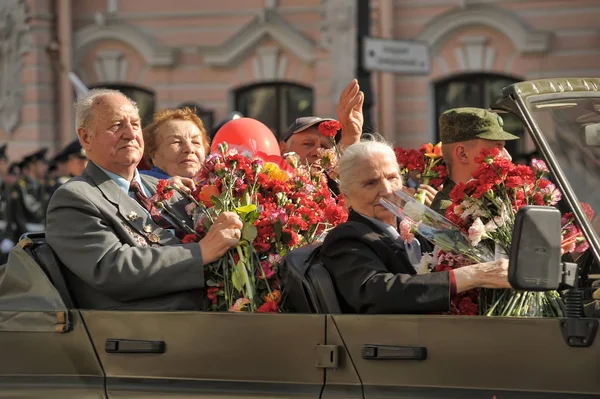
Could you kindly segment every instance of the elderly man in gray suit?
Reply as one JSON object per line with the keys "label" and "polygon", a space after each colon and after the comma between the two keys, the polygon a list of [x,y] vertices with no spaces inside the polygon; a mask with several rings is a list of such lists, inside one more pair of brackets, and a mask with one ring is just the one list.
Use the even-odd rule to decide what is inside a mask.
{"label": "elderly man in gray suit", "polygon": [[177,194],[164,204],[175,218],[160,212],[147,199],[155,193],[158,181],[153,177],[140,175],[137,170],[144,148],[140,117],[136,104],[118,91],[100,89],[91,91],[76,103],[76,115],[79,138],[90,161],[83,174],[70,180],[55,192],[48,206],[46,239],[66,268],[66,277],[79,308],[91,309],[180,310],[201,310],[206,308],[204,266],[218,259],[238,243],[241,236],[242,223],[235,213],[223,213],[199,243],[181,243],[182,223],[192,224],[184,209],[188,201]]}

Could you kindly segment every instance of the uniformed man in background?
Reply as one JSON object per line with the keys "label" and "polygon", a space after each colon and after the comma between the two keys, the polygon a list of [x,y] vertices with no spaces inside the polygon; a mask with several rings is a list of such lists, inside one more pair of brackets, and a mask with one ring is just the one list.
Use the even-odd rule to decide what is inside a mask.
{"label": "uniformed man in background", "polygon": [[9,227],[8,214],[8,207],[9,189],[8,185],[9,165],[8,159],[6,155],[7,145],[7,143],[0,147],[0,265],[6,263],[10,249],[14,246],[14,242],[11,239],[11,232]]}
{"label": "uniformed man in background", "polygon": [[21,176],[16,183],[12,186],[9,205],[10,211],[9,219],[14,227],[14,231],[12,235],[14,242],[18,241],[22,234],[29,232],[42,232],[45,228],[45,216],[47,204],[49,200],[49,196],[46,187],[46,177],[48,166],[45,156],[47,148],[42,149],[25,157],[21,163]]}
{"label": "uniformed man in background", "polygon": [[87,157],[84,150],[79,141],[79,139],[76,139],[70,143],[59,153],[55,157],[57,164],[63,166],[58,166],[55,174],[49,181],[49,197],[62,185],[72,178],[81,174],[87,165]]}
{"label": "uniformed man in background", "polygon": [[47,185],[50,195],[53,193],[56,188],[68,180],[67,175],[68,175],[67,166],[67,158],[64,153],[64,151],[61,151],[54,156],[51,160],[48,167]]}
{"label": "uniformed man in background", "polygon": [[88,159],[86,155],[85,150],[80,143],[79,139],[76,139],[68,145],[63,152],[67,159],[66,164],[67,175],[69,179],[78,176],[82,174],[86,167],[88,162]]}

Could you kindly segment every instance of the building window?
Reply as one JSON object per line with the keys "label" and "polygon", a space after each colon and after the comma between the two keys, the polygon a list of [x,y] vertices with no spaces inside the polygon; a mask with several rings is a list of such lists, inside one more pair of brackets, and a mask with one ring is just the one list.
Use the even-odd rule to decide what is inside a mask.
{"label": "building window", "polygon": [[200,118],[203,124],[205,129],[209,135],[213,129],[214,125],[214,111],[204,108],[197,104],[192,102],[187,102],[179,105],[177,108],[180,109],[187,107],[195,111],[196,115]]}
{"label": "building window", "polygon": [[298,117],[309,116],[313,115],[313,90],[307,87],[295,84],[278,82],[280,83],[276,83],[258,84],[244,87],[235,90],[235,110],[241,112],[244,116],[256,119],[260,121],[270,128],[278,138],[293,121]]}
{"label": "building window", "polygon": [[[436,119],[446,110],[459,107],[470,107],[487,108],[498,99],[501,97],[503,88],[512,84],[521,81],[515,78],[501,75],[481,74],[467,74],[452,77],[435,83],[435,97]],[[504,125],[506,131],[522,137],[524,136],[524,128],[520,120],[512,114],[502,114]],[[513,157],[521,155],[524,151],[523,144],[523,140],[507,141],[506,147]],[[439,126],[436,120],[436,142],[440,137]]]}
{"label": "building window", "polygon": [[143,127],[147,126],[152,121],[155,110],[155,93],[152,91],[138,86],[118,84],[99,84],[88,88],[90,89],[103,88],[117,90],[123,93],[134,101],[136,102],[139,112]]}

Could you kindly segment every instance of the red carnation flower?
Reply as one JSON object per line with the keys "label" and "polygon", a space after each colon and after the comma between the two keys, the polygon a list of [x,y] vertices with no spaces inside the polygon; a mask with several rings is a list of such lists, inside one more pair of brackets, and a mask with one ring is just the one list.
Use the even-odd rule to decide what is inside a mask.
{"label": "red carnation flower", "polygon": [[156,193],[160,199],[165,200],[169,200],[174,195],[174,191],[173,187],[169,186],[169,184],[168,180],[159,180],[159,181],[156,188]]}
{"label": "red carnation flower", "polygon": [[185,244],[188,243],[192,243],[197,242],[197,240],[198,236],[194,234],[187,234],[182,238],[181,242]]}
{"label": "red carnation flower", "polygon": [[331,120],[329,121],[325,121],[320,123],[318,127],[318,130],[320,134],[327,137],[331,137],[333,138],[342,127],[341,123],[335,120]]}

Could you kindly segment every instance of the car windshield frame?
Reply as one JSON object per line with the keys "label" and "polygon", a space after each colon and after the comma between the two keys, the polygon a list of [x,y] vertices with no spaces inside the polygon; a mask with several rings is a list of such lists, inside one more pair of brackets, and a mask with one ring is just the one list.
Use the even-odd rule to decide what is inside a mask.
{"label": "car windshield frame", "polygon": [[[533,141],[546,162],[550,171],[556,180],[556,184],[561,191],[585,237],[596,260],[600,265],[600,240],[590,221],[586,216],[578,197],[567,178],[556,155],[536,119],[534,105],[543,102],[568,101],[569,99],[573,101],[584,98],[597,98],[600,102],[600,79],[551,79],[546,80],[521,82],[506,87],[503,91],[503,97],[490,108],[497,110],[513,113],[520,118]],[[597,208],[594,212],[600,212]]]}

